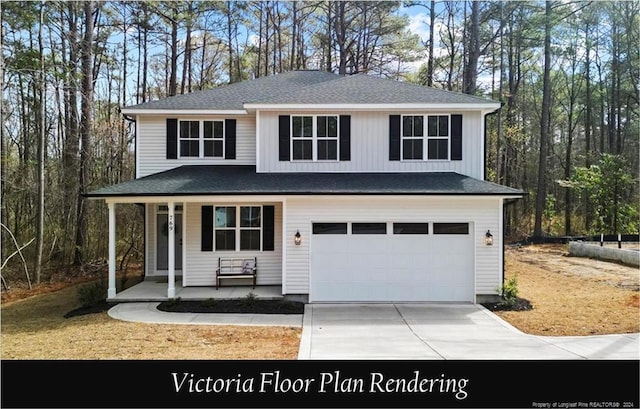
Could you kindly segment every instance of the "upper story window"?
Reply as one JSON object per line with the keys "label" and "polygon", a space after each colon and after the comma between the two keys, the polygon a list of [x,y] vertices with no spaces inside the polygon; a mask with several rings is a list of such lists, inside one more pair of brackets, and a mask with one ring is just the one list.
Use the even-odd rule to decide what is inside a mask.
{"label": "upper story window", "polygon": [[224,121],[220,120],[210,121],[186,120],[181,120],[179,123],[179,153],[180,157],[216,157],[220,158],[224,157]]}
{"label": "upper story window", "polygon": [[[402,140],[401,147],[402,151],[401,156],[403,160],[422,160],[426,158],[429,160],[449,160],[450,128],[450,120],[449,115],[403,115],[401,123],[401,134]],[[425,137],[425,123],[426,121],[427,127]]]}
{"label": "upper story window", "polygon": [[339,120],[337,115],[314,115],[310,116],[291,116],[291,159],[296,160],[316,161],[319,160],[338,160],[339,155],[338,151],[339,129]]}

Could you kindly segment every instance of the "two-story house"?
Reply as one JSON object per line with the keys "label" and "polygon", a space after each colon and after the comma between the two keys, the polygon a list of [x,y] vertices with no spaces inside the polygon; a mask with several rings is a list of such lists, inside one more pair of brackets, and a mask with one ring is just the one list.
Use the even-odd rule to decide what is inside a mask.
{"label": "two-story house", "polygon": [[183,287],[215,285],[215,270],[220,257],[256,257],[258,262],[257,285],[281,286],[282,295],[311,302],[375,302],[430,301],[482,302],[487,297],[495,297],[503,279],[503,209],[506,202],[522,197],[523,191],[485,181],[485,118],[500,108],[500,104],[483,98],[364,75],[341,76],[321,71],[294,71],[125,107],[121,112],[135,123],[136,179],[90,192],[89,197],[106,201],[109,209],[109,298],[115,298],[115,240],[117,203],[138,203],[145,208],[145,278],[167,277],[166,297],[174,298],[177,279]]}

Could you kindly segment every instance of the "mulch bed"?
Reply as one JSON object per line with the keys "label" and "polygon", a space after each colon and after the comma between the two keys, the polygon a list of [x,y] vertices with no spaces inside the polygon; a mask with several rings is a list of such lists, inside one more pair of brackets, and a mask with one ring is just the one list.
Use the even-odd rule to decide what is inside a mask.
{"label": "mulch bed", "polygon": [[[158,310],[166,312],[191,313],[242,313],[265,314],[303,314],[305,304],[301,302],[296,302],[280,300],[259,300],[230,299],[226,300],[180,301],[173,300],[161,302],[157,307]],[[490,311],[525,311],[532,310],[533,306],[528,300],[521,298],[517,298],[515,302],[511,304],[507,304],[503,302],[485,303],[481,304]],[[81,307],[70,311],[63,316],[66,318],[104,312],[108,310],[116,304],[104,301],[93,306]]]}
{"label": "mulch bed", "polygon": [[70,311],[64,315],[64,318],[69,318],[84,315],[104,312],[107,311],[116,304],[114,303],[109,303],[105,301],[98,303],[91,306],[80,307]]}
{"label": "mulch bed", "polygon": [[166,301],[159,304],[157,309],[161,311],[170,312],[209,313],[244,313],[267,314],[303,314],[305,303],[280,300],[255,300],[233,299],[231,300],[215,300],[193,301]]}
{"label": "mulch bed", "polygon": [[484,307],[491,311],[528,311],[533,309],[532,304],[528,300],[518,297],[513,303],[509,304],[502,301],[498,302],[490,303],[481,303]]}

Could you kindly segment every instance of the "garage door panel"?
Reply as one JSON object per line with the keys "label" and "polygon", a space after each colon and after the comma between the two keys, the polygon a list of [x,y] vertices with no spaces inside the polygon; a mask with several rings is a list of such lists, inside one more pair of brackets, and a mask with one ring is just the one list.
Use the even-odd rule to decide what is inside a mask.
{"label": "garage door panel", "polygon": [[385,235],[369,234],[323,235],[313,235],[312,244],[310,301],[315,302],[321,301],[332,302],[343,301],[347,302],[440,301],[473,301],[474,261],[473,239],[471,235],[445,234],[409,235],[389,234]]}

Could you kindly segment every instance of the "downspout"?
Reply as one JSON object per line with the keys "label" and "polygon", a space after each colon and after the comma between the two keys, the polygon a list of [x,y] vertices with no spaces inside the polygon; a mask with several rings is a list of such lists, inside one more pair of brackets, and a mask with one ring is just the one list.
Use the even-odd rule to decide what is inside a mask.
{"label": "downspout", "polygon": [[[498,113],[504,104],[501,102],[500,108],[497,109],[484,115],[484,121],[483,144],[483,158],[482,179],[486,181],[487,155],[487,118]],[[505,223],[504,219],[505,209],[505,203],[503,200],[502,209],[502,226],[501,231],[502,257],[501,276],[502,286],[504,286],[505,276]]]}
{"label": "downspout", "polygon": [[496,109],[495,111],[489,112],[484,115],[484,119],[483,150],[484,150],[483,155],[483,161],[484,165],[482,171],[482,180],[486,180],[487,153],[487,119],[489,116],[496,115],[501,110],[505,103],[501,102],[500,108]]}

